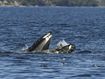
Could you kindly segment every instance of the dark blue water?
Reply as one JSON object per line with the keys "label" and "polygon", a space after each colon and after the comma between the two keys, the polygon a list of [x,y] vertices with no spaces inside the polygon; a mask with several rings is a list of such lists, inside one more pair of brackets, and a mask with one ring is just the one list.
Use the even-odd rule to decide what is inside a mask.
{"label": "dark blue water", "polygon": [[[27,8],[28,7],[18,8],[12,8],[14,7],[9,8],[5,7],[1,7],[0,10],[0,79],[105,79],[105,8],[66,8],[55,7],[57,8],[51,7],[36,7],[38,8],[33,7]],[[70,54],[27,54],[21,50],[25,45],[26,44],[29,46],[38,38],[42,35],[48,31],[52,31],[53,35],[52,43],[51,44],[51,48],[55,47],[57,42],[63,39],[64,39],[68,42],[72,43],[76,45],[76,50],[74,53]]]}

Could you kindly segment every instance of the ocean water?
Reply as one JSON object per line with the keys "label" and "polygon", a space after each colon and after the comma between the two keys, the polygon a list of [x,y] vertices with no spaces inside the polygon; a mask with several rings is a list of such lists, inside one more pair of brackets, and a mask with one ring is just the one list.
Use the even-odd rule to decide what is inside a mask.
{"label": "ocean water", "polygon": [[[20,7],[22,8],[14,7],[0,7],[0,79],[105,79],[105,8],[84,8],[74,7],[76,8],[70,7],[72,8],[64,7]],[[48,54],[40,53],[34,54],[30,53],[26,53],[21,49],[25,47],[25,45],[26,45],[30,46],[35,40],[48,31],[52,31],[53,35],[53,36],[50,47],[51,48],[55,47],[57,43],[58,42],[63,39],[68,42],[76,45],[76,49],[73,53],[69,54]]]}

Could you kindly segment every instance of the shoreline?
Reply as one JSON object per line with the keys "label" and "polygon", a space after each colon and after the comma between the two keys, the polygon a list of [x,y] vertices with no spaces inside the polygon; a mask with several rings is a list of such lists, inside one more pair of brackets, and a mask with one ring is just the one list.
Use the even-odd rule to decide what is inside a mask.
{"label": "shoreline", "polygon": [[22,8],[22,7],[35,8],[43,8],[41,7],[45,8],[43,7],[56,8],[105,8],[105,6],[37,6],[39,5],[35,6],[28,6],[18,5],[20,6],[12,5],[0,5],[0,7],[9,7],[7,8],[12,7],[17,7]]}

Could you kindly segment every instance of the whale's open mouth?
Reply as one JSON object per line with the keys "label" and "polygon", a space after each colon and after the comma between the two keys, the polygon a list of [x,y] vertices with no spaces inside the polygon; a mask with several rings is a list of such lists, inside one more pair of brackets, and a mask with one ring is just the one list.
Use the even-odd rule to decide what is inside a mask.
{"label": "whale's open mouth", "polygon": [[70,52],[74,51],[75,47],[74,45],[68,43],[64,40],[60,41],[57,45],[58,46],[53,49],[49,49],[50,44],[52,36],[52,34],[53,33],[49,32],[47,33],[41,37],[36,41],[34,42],[32,46],[30,46],[27,50],[30,52],[47,52],[45,51],[54,52],[59,52],[57,53],[64,52]]}
{"label": "whale's open mouth", "polygon": [[50,33],[49,31],[48,33],[44,35],[36,41],[34,42],[32,46],[27,49],[27,50],[31,52],[32,51],[36,51],[40,52],[44,50],[48,50],[49,48],[50,43],[52,35],[51,31]]}

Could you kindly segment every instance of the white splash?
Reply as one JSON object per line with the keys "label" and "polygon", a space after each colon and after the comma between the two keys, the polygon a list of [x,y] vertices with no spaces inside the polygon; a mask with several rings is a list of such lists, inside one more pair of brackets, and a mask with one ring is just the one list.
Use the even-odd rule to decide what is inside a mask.
{"label": "white splash", "polygon": [[64,40],[60,41],[57,43],[57,48],[61,48],[67,45],[70,45]]}
{"label": "white splash", "polygon": [[26,46],[21,49],[24,51],[25,51],[30,47],[26,44],[24,45]]}

